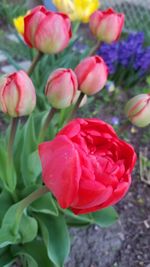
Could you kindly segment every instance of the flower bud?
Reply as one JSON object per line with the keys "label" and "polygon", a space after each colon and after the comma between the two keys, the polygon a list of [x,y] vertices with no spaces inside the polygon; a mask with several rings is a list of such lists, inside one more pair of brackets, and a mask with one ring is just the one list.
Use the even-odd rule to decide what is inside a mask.
{"label": "flower bud", "polygon": [[77,67],[76,66],[75,72],[77,76],[79,87],[80,90],[84,93],[88,95],[93,95],[98,92],[103,88],[106,83],[108,75],[108,70],[106,65],[104,61],[101,57],[97,56],[91,56],[93,57],[88,57],[81,61]]}
{"label": "flower bud", "polygon": [[32,112],[35,107],[36,103],[36,96],[35,89],[31,80],[28,76],[24,71],[21,70],[19,71],[11,74],[7,76],[2,76],[0,79],[0,108],[3,112],[8,114],[12,117],[19,117],[23,116],[28,115]]}
{"label": "flower bud", "polygon": [[138,95],[129,100],[125,108],[125,112],[130,121],[135,125],[139,127],[144,127],[150,124],[150,94],[141,94],[139,95]]}
{"label": "flower bud", "polygon": [[69,42],[70,39],[72,35],[71,28],[71,24],[70,20],[68,16],[62,13],[53,12],[49,11],[43,6],[38,6],[31,11],[29,15],[26,16],[24,20],[25,24],[24,38],[27,44],[31,47],[33,47],[44,53],[53,54],[57,53],[63,50],[68,46]]}
{"label": "flower bud", "polygon": [[100,11],[100,10],[93,13],[90,19],[90,28],[93,34],[98,40],[103,41],[107,43],[111,43],[118,40],[121,34],[124,24],[124,14],[120,13],[118,13],[112,9],[109,9],[105,11]]}
{"label": "flower bud", "polygon": [[[77,89],[76,94],[73,100],[73,104],[77,104],[76,103],[81,93],[82,92],[78,90]],[[84,95],[84,96],[79,106],[79,108],[83,107],[87,102],[87,95]]]}
{"label": "flower bud", "polygon": [[66,69],[62,68],[56,70],[50,75],[46,86],[45,93],[47,97],[50,104],[55,108],[62,109],[70,106],[73,102],[74,97],[75,97],[78,85],[76,76],[74,72],[70,69]]}

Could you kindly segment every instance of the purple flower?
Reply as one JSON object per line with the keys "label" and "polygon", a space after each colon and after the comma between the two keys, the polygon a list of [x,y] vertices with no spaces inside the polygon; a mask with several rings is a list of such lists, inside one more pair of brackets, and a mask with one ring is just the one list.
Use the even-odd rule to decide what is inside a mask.
{"label": "purple flower", "polygon": [[113,75],[114,74],[119,70],[120,66],[121,66],[128,70],[129,68],[136,72],[137,73],[139,77],[147,73],[150,67],[150,47],[144,47],[144,34],[140,32],[139,33],[135,33],[129,34],[129,35],[126,40],[122,40],[119,42],[111,44],[112,45],[103,43],[99,49],[97,53],[104,58],[105,61],[108,66],[109,72],[109,73]]}
{"label": "purple flower", "polygon": [[98,54],[102,56],[106,63],[108,67],[109,71],[110,74],[114,74],[116,70],[116,63],[118,60],[118,47],[119,49],[118,43],[113,43],[108,45],[108,44],[103,43],[98,51]]}
{"label": "purple flower", "polygon": [[118,117],[114,116],[115,117],[112,117],[111,121],[112,125],[119,125],[120,122]]}

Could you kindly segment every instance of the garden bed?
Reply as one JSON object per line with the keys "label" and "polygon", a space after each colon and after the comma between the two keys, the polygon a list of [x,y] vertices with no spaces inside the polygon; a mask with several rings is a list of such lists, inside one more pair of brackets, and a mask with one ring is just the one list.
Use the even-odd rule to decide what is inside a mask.
{"label": "garden bed", "polygon": [[[84,228],[70,228],[71,242],[71,251],[65,267],[150,267],[150,255],[149,251],[150,239],[150,217],[149,213],[150,207],[150,185],[142,180],[140,165],[138,160],[132,176],[132,185],[127,195],[120,203],[115,206],[120,216],[118,222],[109,228],[103,229],[96,225]],[[145,80],[142,84],[137,84],[134,88],[130,88],[128,91],[120,88],[121,87],[115,88],[113,92],[107,91],[108,88],[103,90],[95,97],[91,97],[87,105],[78,112],[77,116],[86,118],[87,116],[92,118],[96,117],[105,121],[113,125],[115,129],[119,134],[121,138],[132,144],[136,150],[139,160],[140,151],[148,153],[145,156],[149,158],[150,152],[150,127],[141,130],[129,124],[126,125],[126,119],[124,113],[124,107],[126,103],[131,97],[136,95],[142,91],[141,88],[144,88],[148,86]],[[5,63],[10,65],[15,63],[22,62],[26,59],[30,60],[33,56],[29,52],[29,48],[24,49],[24,44],[19,42],[15,43],[10,41],[6,42],[7,37],[2,34],[0,36],[1,43],[0,50],[5,50],[6,55],[12,53],[5,62],[2,63],[2,68]],[[4,132],[7,125],[7,118],[6,121],[0,112],[0,131]],[[39,86],[39,76],[42,81],[41,71],[36,76],[37,89]],[[47,76],[56,66],[50,63],[46,65],[53,68],[47,70]],[[17,261],[12,267],[23,267]],[[38,106],[38,107],[41,112],[45,109],[42,104]],[[59,57],[54,57],[53,60],[56,65]],[[89,32],[85,34],[85,40],[89,36]],[[41,86],[42,95],[44,86]],[[122,129],[120,134],[119,132],[120,127]],[[77,53],[80,57],[82,53]],[[8,27],[6,31],[10,31]],[[69,51],[67,57],[69,57]],[[67,67],[70,67],[68,63]],[[70,64],[72,63],[70,59]]]}

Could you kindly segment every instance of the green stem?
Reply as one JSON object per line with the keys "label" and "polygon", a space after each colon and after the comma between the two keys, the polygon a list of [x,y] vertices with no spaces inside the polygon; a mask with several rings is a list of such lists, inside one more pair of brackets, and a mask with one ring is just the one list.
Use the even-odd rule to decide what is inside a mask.
{"label": "green stem", "polygon": [[95,55],[95,54],[97,50],[100,46],[101,42],[99,41],[98,40],[96,44],[91,50],[90,49],[89,56]]}
{"label": "green stem", "polygon": [[21,205],[21,209],[23,210],[28,207],[31,203],[38,199],[45,194],[49,192],[49,190],[45,187],[47,186],[44,186],[40,188],[35,191],[22,200],[20,201]]}
{"label": "green stem", "polygon": [[9,159],[11,159],[12,161],[13,155],[13,145],[15,138],[17,127],[19,120],[19,118],[13,118],[12,120],[10,133],[8,145],[8,153]]}
{"label": "green stem", "polygon": [[48,114],[40,131],[39,138],[39,144],[42,140],[43,142],[43,140],[45,136],[50,123],[54,116],[57,111],[57,109],[53,108],[52,107]]}
{"label": "green stem", "polygon": [[76,22],[74,22],[73,27],[73,35],[74,37],[77,32],[79,28],[81,23],[78,21]]}
{"label": "green stem", "polygon": [[80,104],[82,101],[85,95],[82,91],[73,109],[71,113],[67,119],[67,122],[71,120],[75,115],[80,105]]}
{"label": "green stem", "polygon": [[24,209],[28,207],[31,203],[43,196],[45,194],[49,192],[49,190],[45,187],[47,186],[44,186],[40,188],[35,191],[19,202],[14,205],[18,205],[19,203],[19,207],[18,207],[17,211],[14,216],[16,217],[15,220],[15,225],[13,225],[12,229],[12,233],[15,235],[17,235],[18,230],[22,216]]}
{"label": "green stem", "polygon": [[28,71],[27,72],[30,77],[33,72],[37,64],[40,60],[42,58],[43,54],[42,52],[38,51],[37,55],[35,56]]}

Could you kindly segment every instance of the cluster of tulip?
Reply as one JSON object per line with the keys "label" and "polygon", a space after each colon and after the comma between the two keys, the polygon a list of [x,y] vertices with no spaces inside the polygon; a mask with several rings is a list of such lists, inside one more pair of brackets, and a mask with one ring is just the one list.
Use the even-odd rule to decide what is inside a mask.
{"label": "cluster of tulip", "polygon": [[[45,90],[45,94],[52,108],[51,113],[56,109],[64,109],[76,102],[75,109],[77,109],[86,96],[90,96],[95,94],[101,90],[106,84],[108,73],[107,67],[103,59],[98,56],[91,55],[81,61],[74,71],[70,69],[61,68],[54,71],[50,75],[47,82]],[[68,44],[72,35],[70,19],[66,14],[48,11],[44,6],[38,6],[29,13],[24,19],[24,32],[23,34],[25,41],[30,47],[35,48],[42,53],[54,54],[63,50]],[[18,72],[5,76],[0,79],[0,105],[1,109],[4,113],[8,113],[12,118],[28,115],[33,111],[36,103],[36,93],[32,82],[28,75],[23,70]],[[118,40],[122,30],[124,22],[124,14],[118,14],[111,8],[106,11],[97,11],[90,17],[90,27],[92,32],[99,41],[104,41],[108,43]],[[63,172],[59,173],[56,167],[55,171],[50,163],[52,160],[50,155],[51,147],[54,143],[50,141],[50,145],[46,144],[40,145],[40,155],[43,167],[43,177],[46,184],[56,197],[62,207],[68,207],[65,200],[63,193],[64,183]],[[100,209],[100,204],[103,203],[102,208],[116,202],[123,197],[129,186],[131,180],[126,178],[126,182],[122,183],[118,192],[107,189],[105,194],[105,187],[102,191],[101,185],[98,186],[98,191],[100,195],[96,201],[97,196],[91,196],[95,186],[95,180],[92,188],[89,180],[89,185],[85,191],[86,195],[84,202],[86,203],[87,211],[84,209],[79,213],[84,213],[95,210]],[[122,164],[122,160],[118,163],[113,163],[107,158],[104,163],[100,156],[97,164],[101,166],[100,168],[108,161],[111,166],[108,171],[105,165],[105,171],[111,172],[111,169],[118,168],[118,164],[122,170],[122,175],[125,176],[125,170]],[[73,196],[75,199],[80,192],[75,193],[73,187],[71,190],[71,184],[75,188],[76,174],[74,178],[68,174],[66,185],[70,186],[71,201]],[[60,161],[63,162],[62,171],[69,169],[64,162],[64,154],[61,150],[61,145],[64,151],[65,143],[61,142],[56,138],[59,145],[59,153]],[[135,160],[134,151],[126,144],[126,150],[129,150],[134,160],[131,160],[132,170]],[[95,122],[100,129],[97,135],[101,136],[100,132],[107,131],[103,129],[102,122],[99,121]],[[54,172],[56,181],[62,184],[58,194],[58,183],[53,184],[52,179]],[[87,175],[80,172],[78,179],[87,179]],[[119,180],[120,175],[120,171],[117,178],[116,186],[120,186]],[[109,184],[112,186],[113,181],[107,178]],[[75,126],[80,125],[84,124],[82,121]],[[66,156],[68,153],[68,148],[66,145]],[[88,199],[89,191],[90,193],[90,204]],[[74,124],[72,124],[72,133],[74,130]],[[111,128],[111,134],[115,136]],[[106,199],[109,204],[105,205]],[[57,145],[55,144],[55,150],[57,150]],[[89,121],[88,124],[92,124],[93,122]],[[56,158],[53,156],[54,160],[57,162]],[[74,169],[72,163],[69,164]],[[77,208],[75,203],[73,207]],[[30,68],[29,74],[32,72]],[[63,201],[59,200],[63,197]],[[49,152],[47,149],[49,146]],[[102,197],[104,193],[105,197]]]}
{"label": "cluster of tulip", "polygon": [[[108,74],[107,67],[103,59],[97,56],[90,56],[85,59],[76,67],[75,71],[68,69],[58,69],[51,74],[47,83],[45,93],[51,106],[60,109],[68,107],[72,104],[79,94],[78,89],[86,95],[93,95],[102,89],[106,83]],[[24,19],[24,30],[22,33],[25,41],[31,48],[35,48],[42,53],[55,54],[65,49],[68,45],[72,35],[71,28],[71,24],[68,16],[64,14],[55,12],[48,11],[44,6],[38,6],[27,14]],[[25,72],[21,71],[1,78],[1,108],[3,112],[7,112],[10,116],[14,117],[26,115],[28,116],[35,106],[35,91],[32,82]],[[124,14],[117,14],[114,10],[110,9],[103,12],[97,11],[90,17],[90,27],[92,32],[99,41],[103,41],[111,43],[119,38],[124,24]],[[12,96],[14,101],[11,103]]]}

